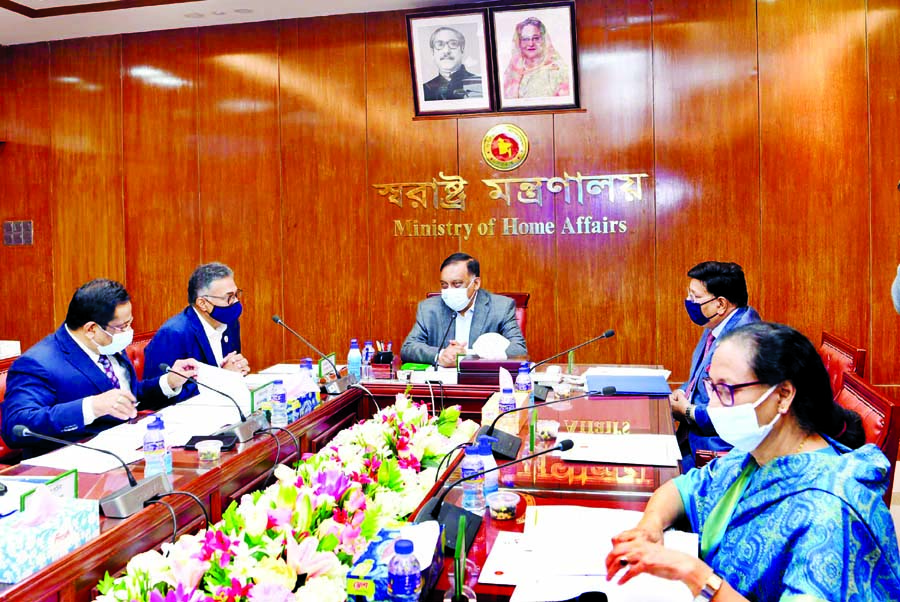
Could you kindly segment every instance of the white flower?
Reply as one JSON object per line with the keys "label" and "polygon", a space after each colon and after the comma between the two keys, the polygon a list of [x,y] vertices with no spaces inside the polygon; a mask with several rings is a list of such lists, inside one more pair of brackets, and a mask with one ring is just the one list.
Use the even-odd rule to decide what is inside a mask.
{"label": "white flower", "polygon": [[298,602],[343,602],[348,599],[346,578],[323,577],[311,578],[296,592],[295,597]]}
{"label": "white flower", "polygon": [[164,556],[158,552],[152,550],[137,555],[130,560],[126,567],[126,573],[133,576],[139,573],[147,574],[150,584],[154,584],[165,580],[169,572],[169,566],[168,562]]}
{"label": "white flower", "polygon": [[267,505],[263,495],[257,503],[254,503],[251,495],[243,495],[238,508],[238,514],[244,519],[246,532],[250,535],[255,537],[261,535],[265,532],[268,522]]}

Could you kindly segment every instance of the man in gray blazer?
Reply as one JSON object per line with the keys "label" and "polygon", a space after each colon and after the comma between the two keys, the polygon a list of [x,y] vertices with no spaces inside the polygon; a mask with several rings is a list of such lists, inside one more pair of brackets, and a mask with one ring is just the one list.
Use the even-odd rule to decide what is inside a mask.
{"label": "man in gray blazer", "polygon": [[479,261],[466,253],[454,253],[444,260],[440,267],[441,297],[431,297],[419,303],[415,323],[401,348],[401,359],[405,362],[412,362],[450,367],[455,366],[457,355],[465,354],[468,346],[474,343],[483,333],[499,333],[511,342],[505,352],[508,357],[527,356],[526,342],[515,317],[515,304],[512,299],[481,289],[480,268]]}

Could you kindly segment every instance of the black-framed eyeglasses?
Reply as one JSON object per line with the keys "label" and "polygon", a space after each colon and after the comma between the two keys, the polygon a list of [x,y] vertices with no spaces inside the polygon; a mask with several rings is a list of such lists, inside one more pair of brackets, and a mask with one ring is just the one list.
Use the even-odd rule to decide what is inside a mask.
{"label": "black-framed eyeglasses", "polygon": [[712,378],[706,377],[702,379],[710,398],[715,396],[723,406],[731,407],[735,405],[734,394],[735,391],[751,386],[756,385],[767,384],[760,381],[756,381],[732,385],[725,383],[713,383]]}
{"label": "black-framed eyeglasses", "polygon": [[431,47],[435,50],[439,51],[443,50],[445,46],[452,50],[458,50],[461,46],[461,41],[454,39],[445,42],[441,40],[435,40]]}
{"label": "black-framed eyeglasses", "polygon": [[244,292],[242,289],[237,289],[236,291],[223,296],[209,295],[201,295],[205,298],[211,298],[215,299],[224,300],[227,305],[231,305],[242,299]]}

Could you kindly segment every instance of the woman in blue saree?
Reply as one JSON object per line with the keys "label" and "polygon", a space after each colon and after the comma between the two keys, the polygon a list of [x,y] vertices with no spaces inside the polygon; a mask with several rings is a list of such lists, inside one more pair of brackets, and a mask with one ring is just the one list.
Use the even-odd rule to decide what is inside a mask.
{"label": "woman in blue saree", "polygon": [[[686,583],[699,601],[853,601],[900,600],[900,557],[892,519],[882,497],[886,489],[889,462],[876,446],[865,443],[859,416],[834,403],[826,371],[813,345],[799,332],[779,324],[757,323],[734,330],[719,343],[705,384],[710,394],[709,414],[720,436],[735,448],[727,455],[664,484],[654,493],[638,526],[613,538],[613,549],[606,559],[608,580],[621,572],[620,584],[643,572]],[[700,537],[699,559],[662,547],[663,530],[685,516]]]}

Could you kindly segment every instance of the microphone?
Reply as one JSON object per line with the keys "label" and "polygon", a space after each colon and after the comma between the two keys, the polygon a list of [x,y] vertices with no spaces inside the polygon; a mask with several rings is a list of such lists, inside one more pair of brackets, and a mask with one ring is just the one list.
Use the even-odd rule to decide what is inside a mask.
{"label": "microphone", "polygon": [[356,383],[356,379],[350,373],[342,378],[336,366],[332,360],[309,341],[290,327],[277,314],[272,316],[272,320],[308,346],[320,357],[330,364],[334,371],[335,381],[327,381],[324,386],[325,393],[331,395],[337,395],[344,392],[351,385]]}
{"label": "microphone", "polygon": [[176,371],[165,363],[161,363],[158,368],[164,373],[171,373],[183,378],[196,386],[205,388],[214,392],[230,400],[237,410],[240,417],[240,422],[226,427],[214,434],[232,434],[237,437],[241,443],[252,439],[257,430],[268,428],[268,423],[260,412],[255,413],[250,421],[238,403],[233,397],[194,378]]}
{"label": "microphone", "polygon": [[413,522],[416,524],[430,520],[436,520],[445,527],[445,550],[455,550],[459,518],[460,514],[466,516],[465,542],[465,552],[467,553],[475,537],[482,521],[482,517],[465,509],[449,504],[443,507],[443,501],[451,489],[464,482],[527,460],[532,459],[556,451],[566,451],[575,446],[570,439],[566,439],[547,449],[486,470],[481,471],[459,479],[445,488],[441,495],[428,501],[422,508]]}
{"label": "microphone", "polygon": [[16,425],[12,431],[15,436],[21,438],[36,438],[67,446],[75,446],[106,454],[116,459],[124,468],[130,484],[98,500],[104,516],[111,518],[126,518],[142,509],[146,501],[155,496],[167,493],[172,491],[172,487],[166,474],[162,473],[137,481],[126,463],[116,454],[110,451],[97,448],[34,432],[25,425]]}
{"label": "microphone", "polygon": [[601,395],[602,396],[611,396],[616,394],[616,387],[608,386],[599,391],[591,391],[581,395],[569,397],[564,397],[545,402],[532,405],[525,405],[499,413],[489,426],[482,426],[476,433],[475,440],[481,435],[493,436],[496,440],[492,442],[492,451],[500,457],[508,459],[515,459],[522,444],[521,439],[517,436],[495,428],[500,418],[510,413],[547,406],[566,401]]}
{"label": "microphone", "polygon": [[436,354],[433,366],[436,368],[439,363],[439,355],[442,348],[447,339],[448,334],[456,319],[458,315],[457,311],[453,311],[452,316],[438,347],[438,353]]}
{"label": "microphone", "polygon": [[552,360],[599,340],[614,337],[616,332],[612,329],[609,329],[602,334],[589,340],[574,346],[559,353],[534,364],[531,368],[531,371],[540,366]]}

